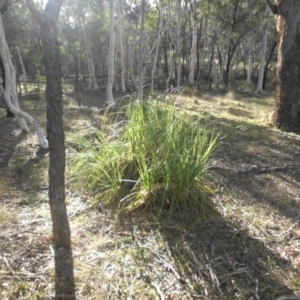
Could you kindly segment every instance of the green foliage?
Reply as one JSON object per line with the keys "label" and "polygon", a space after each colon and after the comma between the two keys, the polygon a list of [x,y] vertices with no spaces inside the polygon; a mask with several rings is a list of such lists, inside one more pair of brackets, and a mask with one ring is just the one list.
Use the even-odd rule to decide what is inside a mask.
{"label": "green foliage", "polygon": [[113,135],[106,136],[103,132],[96,132],[93,140],[76,136],[75,143],[77,149],[76,154],[70,161],[71,168],[70,172],[76,184],[93,194],[95,203],[115,208],[121,212],[130,211],[139,207],[147,207],[153,209],[157,212],[168,211],[169,216],[179,213],[182,218],[190,217],[192,213],[206,215],[212,211],[212,204],[209,199],[210,190],[203,181],[207,171],[211,155],[216,145],[217,135],[207,127],[199,124],[199,120],[195,122],[189,115],[180,115],[174,106],[165,106],[156,102],[134,102],[127,107],[125,114],[129,121],[114,124]]}

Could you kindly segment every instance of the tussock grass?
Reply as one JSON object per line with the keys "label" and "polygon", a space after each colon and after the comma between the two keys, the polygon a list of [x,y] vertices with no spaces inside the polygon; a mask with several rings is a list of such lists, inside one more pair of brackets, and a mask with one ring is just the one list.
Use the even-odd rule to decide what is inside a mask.
{"label": "tussock grass", "polygon": [[212,210],[213,206],[209,198],[212,189],[203,182],[207,173],[210,159],[217,142],[217,134],[201,121],[201,128],[198,121],[187,114],[181,115],[176,109],[174,105],[166,105],[155,102],[133,102],[128,105],[125,110],[126,121],[113,124],[109,133],[97,131],[93,135],[93,140],[82,137],[75,137],[76,154],[70,161],[70,173],[76,185],[83,188],[94,196],[94,203],[117,209],[121,212],[128,212],[140,207],[147,207],[159,212],[167,211],[169,215],[177,214],[184,218],[189,216],[193,213],[204,215],[209,214]]}

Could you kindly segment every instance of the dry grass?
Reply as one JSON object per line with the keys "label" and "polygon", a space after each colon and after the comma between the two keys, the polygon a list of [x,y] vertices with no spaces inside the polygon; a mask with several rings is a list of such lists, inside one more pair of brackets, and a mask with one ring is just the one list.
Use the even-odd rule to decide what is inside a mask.
{"label": "dry grass", "polygon": [[[172,96],[177,106],[196,116],[207,114],[210,124],[220,131],[220,145],[214,156],[213,167],[209,181],[214,187],[214,202],[219,212],[218,216],[205,222],[199,219],[188,225],[177,220],[166,223],[154,219],[151,212],[143,212],[117,218],[114,213],[106,210],[97,211],[90,208],[90,201],[84,193],[74,190],[67,181],[67,201],[73,237],[73,247],[77,298],[86,300],[97,299],[273,299],[284,294],[300,294],[300,199],[299,195],[300,179],[299,149],[300,139],[297,135],[284,133],[271,128],[267,121],[273,106],[273,94],[256,95],[242,91],[226,92],[193,91],[187,96]],[[8,134],[16,130],[15,124],[0,120],[6,126],[0,135],[1,170],[0,191],[0,299],[51,299],[53,292],[53,260],[49,247],[51,243],[51,225],[47,197],[47,154],[39,155],[37,143],[34,133],[24,137]],[[65,109],[67,142],[71,131],[88,136],[93,127],[103,125],[105,118],[98,110],[85,107],[78,109],[76,101],[69,97]],[[24,104],[38,116],[45,110],[42,102],[28,101]]]}

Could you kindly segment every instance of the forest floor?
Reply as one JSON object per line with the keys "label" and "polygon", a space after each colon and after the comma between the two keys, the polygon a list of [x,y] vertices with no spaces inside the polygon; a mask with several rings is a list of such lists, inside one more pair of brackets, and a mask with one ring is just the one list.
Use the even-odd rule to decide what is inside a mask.
{"label": "forest floor", "polygon": [[[166,223],[158,221],[145,211],[128,216],[118,216],[113,212],[104,210],[100,211],[91,208],[89,198],[82,192],[74,190],[67,174],[66,181],[67,207],[71,226],[77,299],[164,299],[168,300],[197,299],[252,299],[271,300],[283,295],[300,294],[300,136],[279,131],[269,126],[268,121],[274,102],[272,92],[259,95],[245,91],[205,90],[191,91],[172,96],[178,109],[187,110],[196,116],[206,114],[211,125],[220,132],[219,145],[213,156],[211,172],[207,180],[214,189],[213,199],[219,215],[207,220],[195,220],[189,224],[176,220]],[[35,134],[22,135],[14,119],[5,118],[5,110],[0,110],[0,298],[4,300],[21,299],[54,299],[54,263],[51,251],[51,221],[47,196],[47,177],[48,153],[40,151]],[[69,139],[72,134],[88,135],[90,129],[101,125],[101,102],[99,94],[86,94],[80,107],[66,88],[64,98],[65,109],[66,151],[69,155]],[[43,100],[23,100],[21,106],[35,117],[45,127],[45,104]]]}

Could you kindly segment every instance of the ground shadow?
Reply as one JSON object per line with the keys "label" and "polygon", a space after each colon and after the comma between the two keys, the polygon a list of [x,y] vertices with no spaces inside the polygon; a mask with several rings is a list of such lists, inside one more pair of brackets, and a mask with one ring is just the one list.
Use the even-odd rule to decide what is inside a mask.
{"label": "ground shadow", "polygon": [[[221,140],[218,148],[214,155],[214,164],[221,168],[216,168],[215,172],[219,177],[225,179],[224,183],[227,189],[230,189],[240,195],[246,194],[248,199],[252,202],[263,203],[273,206],[282,215],[294,221],[300,214],[300,198],[297,192],[300,184],[300,171],[299,154],[300,139],[298,135],[293,135],[267,128],[245,122],[239,122],[210,116],[210,121],[217,129],[220,132]],[[273,172],[271,168],[275,168]]]}
{"label": "ground shadow", "polygon": [[[283,283],[284,270],[291,268],[288,261],[276,255],[266,247],[262,241],[250,237],[248,233],[239,226],[238,221],[234,224],[219,215],[211,220],[201,221],[197,220],[192,224],[187,225],[186,222],[172,221],[168,223],[163,220],[155,223],[145,221],[145,218],[136,217],[132,219],[125,217],[120,218],[120,228],[130,230],[135,238],[136,247],[143,247],[138,245],[147,244],[145,240],[158,231],[163,243],[160,249],[156,244],[149,245],[150,255],[144,253],[136,258],[142,260],[146,269],[142,272],[148,275],[143,279],[147,282],[159,282],[160,291],[166,299],[262,299],[271,300],[285,294],[293,294],[292,290]],[[161,266],[160,272],[153,269],[156,264]],[[137,231],[144,232],[143,238],[137,235]]]}
{"label": "ground shadow", "polygon": [[[56,249],[54,258],[55,266],[55,299],[65,299],[74,300],[76,299],[75,292],[74,266],[74,263],[72,249]],[[65,284],[62,287],[62,281]]]}
{"label": "ground shadow", "polygon": [[13,118],[9,118],[4,117],[0,118],[0,129],[1,127],[0,134],[0,170],[5,170],[8,166],[10,160],[14,152],[14,150],[19,143],[25,138],[25,134],[19,129],[15,119]]}

